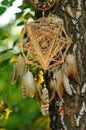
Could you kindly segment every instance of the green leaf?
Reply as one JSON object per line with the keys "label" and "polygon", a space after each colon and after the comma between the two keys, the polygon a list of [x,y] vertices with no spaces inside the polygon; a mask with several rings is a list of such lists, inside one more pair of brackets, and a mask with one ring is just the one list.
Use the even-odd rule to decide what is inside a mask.
{"label": "green leaf", "polygon": [[0,3],[3,5],[7,6],[9,2],[8,0],[4,0]]}
{"label": "green leaf", "polygon": [[24,17],[27,21],[29,17],[29,16],[28,12],[27,15],[26,13]]}
{"label": "green leaf", "polygon": [[24,22],[22,21],[18,23],[17,26],[25,25],[24,24]]}
{"label": "green leaf", "polygon": [[18,8],[23,10],[25,8],[24,5],[20,5],[19,7],[18,5]]}
{"label": "green leaf", "polygon": [[20,13],[15,13],[16,17],[16,19],[18,19],[22,16],[23,12],[18,12]]}
{"label": "green leaf", "polygon": [[27,20],[30,18],[33,18],[34,20],[34,16],[29,12],[25,14],[24,18]]}
{"label": "green leaf", "polygon": [[1,68],[8,64],[9,62],[9,58],[1,62],[0,63],[0,68]]}
{"label": "green leaf", "polygon": [[27,20],[28,20],[28,18],[32,17],[31,13],[27,12],[29,13],[25,14],[24,18]]}
{"label": "green leaf", "polygon": [[19,39],[16,39],[13,43],[13,47],[17,44]]}
{"label": "green leaf", "polygon": [[34,11],[34,6],[29,2],[28,3],[28,7],[32,10],[30,11]]}
{"label": "green leaf", "polygon": [[9,49],[6,49],[0,52],[0,55],[4,53],[8,53],[6,52],[13,50],[13,48]]}
{"label": "green leaf", "polygon": [[14,55],[12,50],[8,51],[7,52],[0,55],[0,63],[8,59],[9,59]]}
{"label": "green leaf", "polygon": [[29,8],[32,10],[30,11],[34,11],[34,8],[32,4],[31,5],[31,1],[30,3],[29,0],[28,1],[26,0],[27,1],[23,0],[23,5],[22,3],[23,7],[19,6],[18,9],[19,7],[22,8],[24,11],[24,9]]}
{"label": "green leaf", "polygon": [[8,36],[6,35],[2,35],[0,38],[0,40],[4,40],[8,38]]}
{"label": "green leaf", "polygon": [[6,7],[0,6],[0,15],[1,15],[6,11]]}
{"label": "green leaf", "polygon": [[9,2],[9,6],[12,6],[13,4],[14,1],[15,3],[15,0],[10,0]]}

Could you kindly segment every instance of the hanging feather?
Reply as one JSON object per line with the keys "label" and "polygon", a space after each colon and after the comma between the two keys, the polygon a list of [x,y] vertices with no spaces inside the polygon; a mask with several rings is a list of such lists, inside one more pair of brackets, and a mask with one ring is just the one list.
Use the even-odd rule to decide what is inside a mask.
{"label": "hanging feather", "polygon": [[21,74],[23,69],[24,69],[24,60],[22,56],[21,57],[21,53],[18,57],[17,63],[18,65],[18,70],[19,74]]}
{"label": "hanging feather", "polygon": [[27,71],[25,66],[22,66],[22,70],[20,72],[20,76],[23,77],[23,76],[26,72]]}
{"label": "hanging feather", "polygon": [[42,98],[42,96],[41,91],[42,87],[40,83],[35,81],[36,91],[38,95],[40,98],[41,100]]}
{"label": "hanging feather", "polygon": [[25,84],[23,80],[22,81],[22,95],[23,99],[26,99],[28,94],[27,90],[27,86]]}
{"label": "hanging feather", "polygon": [[63,84],[66,92],[70,95],[72,95],[72,91],[69,83],[68,74],[67,76],[64,72],[63,74]]}
{"label": "hanging feather", "polygon": [[62,79],[63,77],[63,73],[61,69],[60,68],[56,75],[56,79],[57,83],[56,87],[56,91],[61,101],[64,102],[62,96],[63,98],[64,90],[63,83],[63,79]]}
{"label": "hanging feather", "polygon": [[62,68],[62,73],[64,73],[69,76],[69,72],[68,65],[65,63],[63,63],[62,67],[61,70]]}
{"label": "hanging feather", "polygon": [[52,90],[52,95],[50,99],[50,103],[55,97],[56,92],[54,79],[51,79],[50,84],[50,86]]}
{"label": "hanging feather", "polygon": [[68,54],[66,58],[66,64],[68,65],[68,69],[69,73],[76,82],[79,83],[78,75],[77,74],[77,70],[75,56],[72,54]]}
{"label": "hanging feather", "polygon": [[22,82],[22,89],[25,89],[25,91],[22,90],[22,92],[25,92],[25,94],[24,93],[21,95],[26,95],[24,94],[28,95],[31,99],[32,98],[35,96],[35,90],[36,92],[35,87],[35,83],[34,78],[31,72],[29,71],[27,71],[23,77]]}
{"label": "hanging feather", "polygon": [[24,60],[22,56],[20,55],[19,54],[17,61],[14,65],[14,71],[12,79],[12,84],[15,84],[18,78],[19,74],[21,74],[24,68]]}
{"label": "hanging feather", "polygon": [[12,80],[12,84],[15,84],[18,78],[18,64],[16,62],[14,65],[13,75]]}
{"label": "hanging feather", "polygon": [[56,81],[57,80],[52,80],[51,83],[51,89],[53,86],[53,90],[52,95],[50,101],[52,101],[52,100],[55,96],[55,92],[56,92],[60,100],[63,102],[62,95],[63,97],[63,89],[60,83],[59,85]]}
{"label": "hanging feather", "polygon": [[47,88],[43,88],[42,91],[42,98],[41,111],[44,116],[48,114],[49,112],[49,100],[48,89]]}

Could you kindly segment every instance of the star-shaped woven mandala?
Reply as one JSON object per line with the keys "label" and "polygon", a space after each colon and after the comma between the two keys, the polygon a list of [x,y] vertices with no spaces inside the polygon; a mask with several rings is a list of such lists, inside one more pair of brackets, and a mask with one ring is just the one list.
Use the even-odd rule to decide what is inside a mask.
{"label": "star-shaped woven mandala", "polygon": [[[19,46],[26,63],[37,66],[45,70],[46,70],[52,67],[60,64],[63,63],[67,52],[72,42],[72,41],[67,35],[63,26],[63,23],[60,21],[56,22],[56,21],[51,20],[48,18],[43,17],[35,21],[28,23],[25,24],[25,29],[24,27],[23,35],[20,39]],[[26,39],[24,36],[26,33]]]}

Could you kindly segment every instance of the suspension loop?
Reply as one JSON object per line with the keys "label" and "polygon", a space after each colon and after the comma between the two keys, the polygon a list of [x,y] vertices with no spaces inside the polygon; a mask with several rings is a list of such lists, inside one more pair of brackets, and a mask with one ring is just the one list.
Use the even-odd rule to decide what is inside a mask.
{"label": "suspension loop", "polygon": [[35,8],[36,9],[41,11],[45,11],[48,10],[54,6],[57,0],[46,0],[43,2],[38,1],[40,0],[30,0],[30,1],[33,5]]}

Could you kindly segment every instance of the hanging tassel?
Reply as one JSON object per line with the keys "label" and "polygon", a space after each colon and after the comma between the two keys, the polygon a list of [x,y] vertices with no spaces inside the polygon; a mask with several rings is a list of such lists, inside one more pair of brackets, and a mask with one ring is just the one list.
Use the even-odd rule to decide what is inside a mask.
{"label": "hanging tassel", "polygon": [[14,65],[14,71],[12,79],[12,84],[15,84],[18,78],[19,74],[21,74],[24,68],[24,60],[22,56],[20,55],[19,54],[17,61]]}
{"label": "hanging tassel", "polygon": [[47,88],[43,88],[42,91],[42,98],[41,111],[44,116],[48,114],[49,112],[49,100],[48,89]]}
{"label": "hanging tassel", "polygon": [[23,91],[21,92],[26,92],[21,94],[24,95],[26,96],[27,95],[31,98],[33,98],[35,95],[35,90],[36,92],[35,87],[35,83],[34,78],[31,72],[29,71],[27,71],[23,77],[22,82],[22,89],[24,89],[26,91],[21,90]]}
{"label": "hanging tassel", "polygon": [[77,70],[75,56],[72,54],[68,54],[66,58],[66,64],[68,65],[68,69],[69,73],[76,82],[79,83],[78,75],[77,74]]}

